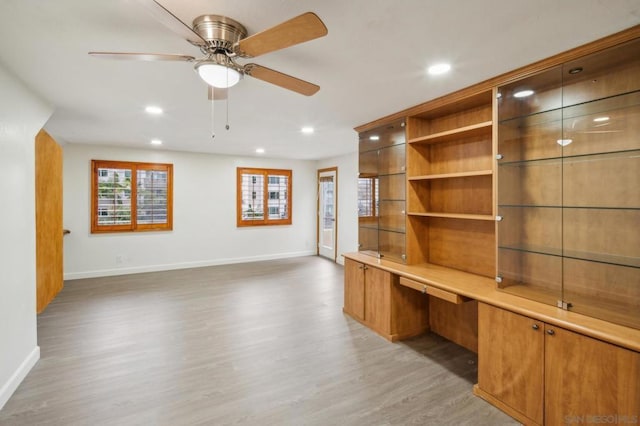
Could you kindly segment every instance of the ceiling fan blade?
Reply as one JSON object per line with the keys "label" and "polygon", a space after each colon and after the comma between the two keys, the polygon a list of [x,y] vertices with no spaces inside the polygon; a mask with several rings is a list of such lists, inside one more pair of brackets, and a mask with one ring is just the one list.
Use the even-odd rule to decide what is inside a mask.
{"label": "ceiling fan blade", "polygon": [[171,12],[155,0],[139,0],[137,1],[146,7],[155,19],[186,40],[190,43],[198,47],[207,45],[207,41],[204,39],[189,26],[182,21]]}
{"label": "ceiling fan blade", "polygon": [[139,53],[102,52],[89,52],[90,56],[109,59],[124,60],[153,61],[175,61],[190,62],[196,59],[190,55],[172,54]]}
{"label": "ceiling fan blade", "polygon": [[320,88],[319,86],[274,70],[255,64],[247,64],[244,68],[244,73],[253,77],[289,90],[308,96],[315,94]]}
{"label": "ceiling fan blade", "polygon": [[267,53],[285,48],[321,37],[325,36],[328,32],[326,27],[317,15],[311,12],[306,13],[263,31],[243,39],[239,41],[234,49],[238,55],[249,57],[255,57]]}
{"label": "ceiling fan blade", "polygon": [[217,88],[212,86],[208,86],[208,99],[211,100],[223,100],[227,99],[228,91],[228,89],[224,88]]}

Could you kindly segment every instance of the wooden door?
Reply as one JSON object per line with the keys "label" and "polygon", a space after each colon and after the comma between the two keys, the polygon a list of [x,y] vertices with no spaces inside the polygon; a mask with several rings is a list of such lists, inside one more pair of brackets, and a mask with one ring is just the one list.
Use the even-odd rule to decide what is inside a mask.
{"label": "wooden door", "polygon": [[365,319],[368,325],[373,329],[386,336],[391,335],[391,273],[374,267],[367,266],[365,272]]}
{"label": "wooden door", "polygon": [[[515,411],[538,424],[543,424],[544,356],[544,323],[498,308],[480,302],[478,308],[479,335],[478,348],[478,387]],[[509,414],[515,414],[506,409]]]}
{"label": "wooden door", "polygon": [[547,325],[545,339],[545,424],[552,425],[572,423],[581,424],[613,423],[618,424],[637,424],[640,420],[640,353],[635,352],[560,328]]}
{"label": "wooden door", "polygon": [[62,148],[42,129],[35,138],[35,162],[36,198],[35,202],[36,232],[36,284],[37,312],[41,313],[55,296],[60,292],[63,286],[63,265],[62,178]]}
{"label": "wooden door", "polygon": [[343,311],[361,320],[365,320],[365,309],[364,305],[365,289],[364,285],[365,279],[365,275],[364,265],[358,262],[349,259],[345,259],[344,271],[345,275],[344,286],[344,306]]}

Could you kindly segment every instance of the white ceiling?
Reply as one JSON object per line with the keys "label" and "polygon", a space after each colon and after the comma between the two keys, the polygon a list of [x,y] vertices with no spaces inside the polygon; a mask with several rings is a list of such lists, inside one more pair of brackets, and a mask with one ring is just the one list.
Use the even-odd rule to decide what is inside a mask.
{"label": "white ceiling", "polygon": [[[59,142],[95,144],[244,155],[253,155],[256,148],[265,148],[267,157],[317,159],[352,152],[358,148],[354,127],[640,23],[640,0],[235,0],[159,0],[162,4],[187,24],[201,14],[221,14],[240,21],[251,35],[307,11],[313,11],[324,21],[330,33],[325,37],[250,60],[322,86],[320,92],[309,98],[248,77],[231,89],[229,104],[216,100],[214,109],[216,138],[211,139],[211,108],[204,85],[188,63],[113,61],[88,57],[88,50],[198,54],[198,50],[154,20],[136,0],[0,0],[0,65],[16,75],[56,109],[46,128]],[[436,78],[425,75],[427,65],[446,60],[454,67],[450,74]],[[161,117],[148,117],[143,108],[153,103],[166,111]],[[165,143],[159,148],[149,147],[151,138],[160,138]],[[315,134],[305,135],[300,132],[301,126],[314,126]],[[230,131],[224,128],[228,105]]]}

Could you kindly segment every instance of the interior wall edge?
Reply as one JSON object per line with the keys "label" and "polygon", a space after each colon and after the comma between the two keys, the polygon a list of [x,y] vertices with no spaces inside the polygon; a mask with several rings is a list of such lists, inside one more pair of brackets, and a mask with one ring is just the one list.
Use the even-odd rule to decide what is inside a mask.
{"label": "interior wall edge", "polygon": [[27,356],[7,381],[0,389],[0,410],[1,410],[27,375],[36,364],[40,358],[40,347],[36,346]]}

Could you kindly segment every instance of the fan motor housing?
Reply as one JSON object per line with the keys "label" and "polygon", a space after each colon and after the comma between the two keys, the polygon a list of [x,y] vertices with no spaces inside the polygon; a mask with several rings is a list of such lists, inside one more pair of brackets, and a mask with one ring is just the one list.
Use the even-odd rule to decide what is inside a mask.
{"label": "fan motor housing", "polygon": [[208,47],[214,51],[220,49],[231,52],[234,45],[247,36],[247,30],[242,24],[230,18],[220,15],[201,15],[193,20],[193,30],[209,43]]}

